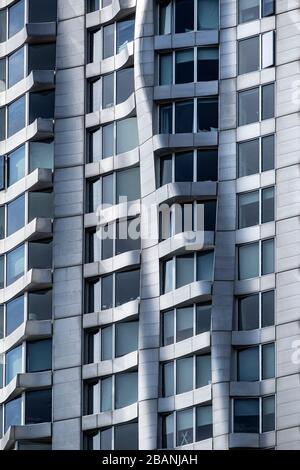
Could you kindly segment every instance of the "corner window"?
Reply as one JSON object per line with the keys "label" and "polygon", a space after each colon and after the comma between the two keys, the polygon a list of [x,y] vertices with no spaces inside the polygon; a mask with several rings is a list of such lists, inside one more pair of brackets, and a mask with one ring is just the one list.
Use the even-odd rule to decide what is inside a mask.
{"label": "corner window", "polygon": [[55,70],[56,47],[56,43],[51,43],[49,44],[30,44],[28,47],[28,73],[34,70]]}
{"label": "corner window", "polygon": [[49,90],[51,91],[35,92],[29,94],[29,122],[30,124],[39,118],[48,119],[54,119],[54,112],[55,94],[53,90]]}

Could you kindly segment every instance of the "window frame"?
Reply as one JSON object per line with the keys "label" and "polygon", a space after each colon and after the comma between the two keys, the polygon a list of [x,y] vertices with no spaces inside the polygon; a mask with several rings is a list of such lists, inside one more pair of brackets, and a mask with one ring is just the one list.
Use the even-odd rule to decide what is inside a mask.
{"label": "window frame", "polygon": [[[247,281],[250,279],[255,279],[259,277],[270,275],[274,274],[276,267],[276,240],[273,236],[247,243],[237,244],[236,247],[237,250],[236,255],[236,269],[237,277],[238,281]],[[253,244],[258,244],[258,276],[251,278],[246,278],[240,279],[240,258],[239,249],[246,246],[251,245],[255,245]],[[273,258],[274,272],[265,274],[263,272],[263,243],[268,241],[273,241],[273,248],[274,260]]]}
{"label": "window frame", "polygon": [[247,294],[243,296],[237,296],[235,299],[235,308],[234,327],[236,331],[253,331],[251,330],[246,330],[239,328],[239,319],[240,311],[239,306],[242,299],[254,296],[258,296],[258,320],[259,324],[258,325],[258,329],[264,328],[268,328],[274,326],[274,322],[273,325],[263,326],[263,297],[264,295],[269,293],[273,293],[273,298],[274,302],[273,307],[274,321],[275,323],[276,300],[275,290],[273,289],[269,289],[271,290],[268,290]]}
{"label": "window frame", "polygon": [[[237,194],[237,230],[241,230],[256,226],[274,222],[275,221],[276,201],[276,187],[274,185],[262,187]],[[241,222],[240,211],[241,210],[240,201],[242,196],[253,194],[258,192],[258,223],[253,225],[248,225],[244,227],[241,226]],[[263,219],[264,215],[264,200],[263,195],[265,190],[273,189],[273,220],[266,221],[265,223]]]}
{"label": "window frame", "polygon": [[[251,20],[241,22],[240,19],[241,10],[240,5],[240,1],[238,1],[237,6],[237,23],[238,25],[243,24],[247,24],[251,22],[260,20],[264,18],[267,18],[275,15],[275,11],[270,15],[264,15],[263,12],[263,1],[265,0],[259,0],[259,14],[258,18]],[[273,0],[273,10],[275,10],[276,6],[276,2],[277,1]]]}
{"label": "window frame", "polygon": [[[234,352],[235,368],[235,380],[240,383],[249,383],[249,382],[253,383],[262,381],[267,380],[271,380],[275,378],[276,374],[275,368],[276,366],[276,341],[268,341],[270,342],[249,345],[235,348]],[[239,352],[249,349],[254,349],[254,348],[258,350],[258,361],[257,365],[258,369],[257,371],[258,379],[255,381],[247,381],[239,379],[239,374],[238,376],[239,368]],[[264,357],[263,353],[264,347],[269,345],[269,346],[273,345],[274,349],[274,375],[265,379],[264,375],[264,362],[263,364]]]}
{"label": "window frame", "polygon": [[[252,175],[257,174],[265,173],[267,171],[274,171],[276,162],[276,148],[275,133],[263,135],[262,136],[255,138],[237,142],[237,146],[236,150],[237,160],[236,164],[237,172],[237,178],[245,178]],[[242,145],[250,142],[254,142],[258,140],[258,149],[259,153],[258,158],[259,159],[258,163],[259,169],[258,167],[258,172],[245,175],[241,175],[240,168],[240,152],[239,150]],[[273,138],[274,155],[273,156],[273,168],[265,170],[263,168],[264,161],[263,149],[263,145],[264,141],[269,138]]]}
{"label": "window frame", "polygon": [[[238,119],[238,128],[252,125],[256,123],[260,123],[260,122],[276,118],[276,82],[269,82],[261,85],[258,85],[238,90],[237,97],[237,107],[236,111]],[[240,107],[240,97],[242,94],[252,90],[258,90],[258,120],[250,122],[251,123],[241,124]],[[265,119],[263,117],[263,110],[264,106],[263,99],[263,89],[269,86],[273,86],[274,94],[273,113],[274,115]],[[249,140],[255,140],[254,138]]]}
{"label": "window frame", "polygon": [[[265,395],[258,397],[251,397],[247,396],[233,397],[231,399],[231,432],[235,434],[236,433],[237,433],[234,428],[235,411],[235,400],[244,399],[244,400],[249,399],[254,399],[258,400],[258,411],[259,409],[258,417],[259,419],[258,434],[264,434],[263,427],[263,412],[262,407],[263,399],[269,397],[274,397],[274,421],[275,423],[274,430],[270,431],[265,431],[267,432],[271,432],[275,431],[276,425],[277,408],[276,407],[277,398],[276,394],[267,394],[269,395]],[[255,433],[250,433],[253,434],[257,434]]]}

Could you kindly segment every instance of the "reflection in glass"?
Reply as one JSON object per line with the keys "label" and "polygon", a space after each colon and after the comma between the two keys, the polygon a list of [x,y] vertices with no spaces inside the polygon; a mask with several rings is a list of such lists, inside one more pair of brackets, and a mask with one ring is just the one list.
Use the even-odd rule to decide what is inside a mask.
{"label": "reflection in glass", "polygon": [[21,277],[24,273],[24,245],[22,245],[8,253],[7,258],[7,285],[11,284]]}
{"label": "reflection in glass", "polygon": [[8,57],[8,79],[9,87],[11,87],[24,78],[24,47],[23,47],[17,51],[13,54]]}

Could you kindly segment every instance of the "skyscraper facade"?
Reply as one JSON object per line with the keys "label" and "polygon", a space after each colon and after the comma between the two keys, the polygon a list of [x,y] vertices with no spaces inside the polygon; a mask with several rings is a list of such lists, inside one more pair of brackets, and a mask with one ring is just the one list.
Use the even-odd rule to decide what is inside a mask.
{"label": "skyscraper facade", "polygon": [[0,449],[98,450],[163,449],[300,449],[300,275],[300,169],[300,0],[0,0]]}

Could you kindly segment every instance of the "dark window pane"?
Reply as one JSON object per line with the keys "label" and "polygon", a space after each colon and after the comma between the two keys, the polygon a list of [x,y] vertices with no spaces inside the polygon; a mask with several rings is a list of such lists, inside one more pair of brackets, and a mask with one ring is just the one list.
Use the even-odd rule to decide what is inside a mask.
{"label": "dark window pane", "polygon": [[53,218],[53,192],[48,192],[29,192],[29,222],[38,217],[47,218]]}
{"label": "dark window pane", "polygon": [[123,322],[116,324],[115,331],[115,356],[120,357],[138,349],[138,327],[139,325],[137,321],[131,322]]}
{"label": "dark window pane", "polygon": [[196,334],[200,334],[211,330],[211,304],[200,304],[196,306]]}
{"label": "dark window pane", "polygon": [[6,109],[4,108],[0,108],[0,139],[1,141],[5,139],[6,137],[6,120],[5,122],[6,116]]}
{"label": "dark window pane", "polygon": [[114,153],[114,126],[113,124],[109,124],[102,127],[102,158],[104,159],[109,157],[113,155]]}
{"label": "dark window pane", "polygon": [[[87,305],[88,311],[89,313],[93,312],[97,312],[101,310],[102,308],[101,304],[100,291],[102,296],[101,284],[102,286],[102,280],[97,280],[92,282],[88,283],[88,299]],[[112,296],[112,286],[111,288],[111,298]],[[108,286],[104,286],[104,288],[106,287]],[[107,294],[109,294],[108,291]],[[102,300],[105,301],[105,299]]]}
{"label": "dark window pane", "polygon": [[179,288],[183,286],[191,283],[194,282],[194,255],[192,254],[188,254],[190,255],[178,256],[176,259],[176,288]]}
{"label": "dark window pane", "polygon": [[175,0],[175,33],[183,33],[191,31],[194,31],[194,0]]}
{"label": "dark window pane", "polygon": [[116,23],[116,53],[118,54],[126,45],[126,44],[134,39],[134,28],[135,22],[134,18],[124,20]]}
{"label": "dark window pane", "polygon": [[172,104],[164,104],[166,105],[161,105],[159,108],[159,132],[162,134],[171,134],[173,130],[172,129]]}
{"label": "dark window pane", "polygon": [[[104,59],[110,57],[114,55],[114,24],[109,24],[111,25],[104,26],[103,29],[103,57]],[[99,57],[98,60],[100,59]]]}
{"label": "dark window pane", "polygon": [[116,255],[129,251],[138,250],[140,249],[140,218],[130,219],[131,220],[121,221],[117,222],[116,228],[117,230],[116,237],[117,235],[116,242]]}
{"label": "dark window pane", "polygon": [[0,288],[2,289],[4,286],[4,256],[2,256],[4,255],[0,256]]}
{"label": "dark window pane", "polygon": [[207,439],[212,437],[213,430],[212,421],[212,409],[211,405],[206,405],[208,406],[201,406],[196,408],[196,441],[199,441]]}
{"label": "dark window pane", "polygon": [[36,118],[53,119],[54,117],[54,110],[55,94],[53,90],[35,93],[30,93],[29,104],[29,122],[32,123]]}
{"label": "dark window pane", "polygon": [[56,0],[42,0],[42,9],[41,6],[41,0],[29,0],[29,22],[35,23],[50,22],[56,21]]}
{"label": "dark window pane", "polygon": [[91,12],[95,11],[99,9],[100,9],[100,0],[89,0],[88,3],[88,11]]}
{"label": "dark window pane", "polygon": [[270,84],[262,87],[262,119],[269,119],[274,117],[274,106],[275,108],[274,99],[274,84]]}
{"label": "dark window pane", "polygon": [[251,295],[242,298],[238,300],[238,329],[246,331],[259,328],[259,294]]}
{"label": "dark window pane", "polygon": [[163,313],[161,318],[162,328],[162,346],[166,346],[174,343],[174,312],[175,311],[171,310]]}
{"label": "dark window pane", "polygon": [[262,432],[269,432],[275,430],[275,398],[274,396],[271,396],[267,397],[263,397],[262,402]]}
{"label": "dark window pane", "polygon": [[5,41],[6,41],[7,35],[7,9],[4,9],[0,10],[0,41],[1,43]]}
{"label": "dark window pane", "polygon": [[8,106],[8,137],[10,137],[25,127],[25,96],[23,96]]}
{"label": "dark window pane", "polygon": [[159,59],[159,85],[169,85],[173,83],[173,58],[172,53],[168,53],[164,54],[160,54]]}
{"label": "dark window pane", "polygon": [[214,251],[208,251],[206,252],[201,252],[197,254],[197,280],[200,281],[212,281],[213,279],[214,261]]}
{"label": "dark window pane", "polygon": [[21,277],[24,273],[24,245],[22,245],[8,253],[7,258],[7,285],[11,284]]}
{"label": "dark window pane", "polygon": [[239,177],[242,177],[254,174],[259,172],[259,138],[254,140],[248,141],[238,144],[238,159]]}
{"label": "dark window pane", "polygon": [[113,277],[114,276],[110,275],[108,276],[104,276],[101,280],[101,309],[105,310],[113,307]]}
{"label": "dark window pane", "polygon": [[28,269],[36,268],[41,269],[50,269],[52,266],[52,245],[53,245],[52,241],[38,242],[30,242],[28,246]]}
{"label": "dark window pane", "polygon": [[8,57],[8,79],[9,87],[11,87],[24,78],[24,48],[21,48],[13,54]]}
{"label": "dark window pane", "polygon": [[116,185],[117,183],[117,191],[116,198],[118,203],[136,200],[140,198],[140,176],[139,167],[134,167],[136,168],[131,168],[117,172]]}
{"label": "dark window pane", "polygon": [[110,326],[105,328],[101,329],[101,361],[111,360],[112,358],[112,346],[113,348],[112,340],[112,326]]}
{"label": "dark window pane", "polygon": [[3,239],[5,236],[5,206],[0,206],[0,239]]}
{"label": "dark window pane", "polygon": [[177,51],[175,54],[175,83],[178,84],[194,82],[194,49],[186,49],[188,50]]}
{"label": "dark window pane", "polygon": [[7,205],[7,236],[9,236],[23,227],[25,223],[25,196],[23,195],[13,201]]}
{"label": "dark window pane", "polygon": [[104,260],[113,257],[114,253],[113,249],[114,247],[114,243],[113,224],[108,224],[104,226],[98,231],[98,235],[96,234],[94,238],[94,240],[96,239],[100,241],[98,238],[100,235],[102,243],[101,258],[100,256],[97,260],[97,257],[92,260],[95,261],[99,261],[100,259]]}
{"label": "dark window pane", "polygon": [[262,140],[262,171],[266,171],[274,169],[274,160],[275,148],[274,135],[270,135],[272,136],[263,137]]}
{"label": "dark window pane", "polygon": [[197,181],[217,181],[218,177],[218,150],[199,150],[197,153]]}
{"label": "dark window pane", "polygon": [[[3,339],[4,337],[4,307],[2,304],[0,307],[0,339]],[[2,389],[3,381],[3,375],[2,363],[0,366],[0,386]],[[0,433],[1,435],[1,431]]]}
{"label": "dark window pane", "polygon": [[204,227],[205,231],[213,231],[215,230],[216,218],[216,201],[208,201],[204,203]]}
{"label": "dark window pane", "polygon": [[172,182],[172,156],[165,156],[160,158],[160,186],[167,184]]}
{"label": "dark window pane", "polygon": [[259,224],[259,191],[255,191],[244,194],[238,196],[238,201],[239,219],[238,228],[241,229]]}
{"label": "dark window pane", "polygon": [[194,101],[186,101],[184,102],[177,102],[175,105],[175,133],[192,133],[194,129],[193,130],[194,124]]}
{"label": "dark window pane", "polygon": [[12,380],[18,374],[22,373],[22,345],[19,346],[11,350],[7,353],[5,357],[6,369],[5,385],[9,384]]}
{"label": "dark window pane", "polygon": [[6,304],[6,335],[9,335],[16,329],[24,322],[24,296],[21,296],[11,301]]}
{"label": "dark window pane", "polygon": [[270,343],[262,346],[262,380],[272,378],[275,376],[275,347],[274,343]]}
{"label": "dark window pane", "polygon": [[254,398],[252,399],[235,399],[234,404],[234,433],[259,433],[259,398]]}
{"label": "dark window pane", "polygon": [[122,103],[128,99],[134,91],[134,68],[128,68],[118,71],[116,74],[116,104]]}
{"label": "dark window pane", "polygon": [[176,363],[176,394],[184,393],[193,389],[193,357],[178,359]]}
{"label": "dark window pane", "polygon": [[199,388],[210,384],[211,382],[211,355],[209,354],[204,354],[206,355],[201,355],[196,357],[196,388]]}
{"label": "dark window pane", "polygon": [[9,402],[4,405],[4,432],[6,432],[10,426],[19,425],[21,424],[21,417],[22,401],[21,397],[20,397]]}
{"label": "dark window pane", "polygon": [[24,0],[20,0],[20,1],[16,3],[8,9],[8,13],[9,19],[8,25],[9,37],[11,37],[21,30],[24,26],[25,19],[24,16]]}
{"label": "dark window pane", "polygon": [[114,450],[134,450],[138,449],[138,424],[134,422],[132,423],[124,424],[115,426],[114,431]]}
{"label": "dark window pane", "polygon": [[8,184],[9,186],[13,184],[25,176],[25,146],[21,146],[23,147],[20,147],[16,150],[8,155]]}
{"label": "dark window pane", "polygon": [[218,48],[205,47],[201,48],[198,48],[197,55],[197,81],[200,82],[205,81],[218,80],[219,74],[219,52]]}
{"label": "dark window pane", "polygon": [[260,0],[239,0],[239,23],[243,23],[245,22],[252,21],[259,18],[260,6]]}
{"label": "dark window pane", "polygon": [[[0,92],[2,92],[6,90],[6,58],[2,58],[1,60],[0,58]],[[0,17],[0,29],[1,27],[1,16]],[[1,11],[0,14],[1,15]]]}
{"label": "dark window pane", "polygon": [[103,204],[105,204],[109,206],[113,204],[114,204],[114,193],[113,178],[113,174],[105,175],[102,179],[102,202],[98,195],[94,194],[94,212],[100,204],[100,200]]}
{"label": "dark window pane", "polygon": [[112,448],[112,428],[107,428],[109,429],[102,430],[100,433],[100,449],[103,450],[111,450]]}
{"label": "dark window pane", "polygon": [[43,390],[28,392],[26,392],[25,401],[25,424],[34,424],[46,422],[51,422],[52,416],[52,393],[51,389]]}
{"label": "dark window pane", "polygon": [[177,153],[175,156],[175,181],[178,182],[192,182],[193,180],[193,152],[186,152],[182,153]]}
{"label": "dark window pane", "polygon": [[243,91],[238,93],[239,107],[239,126],[250,124],[259,121],[259,88],[255,88]]}
{"label": "dark window pane", "polygon": [[250,244],[239,247],[239,280],[254,278],[259,276],[259,243],[251,243]]}
{"label": "dark window pane", "polygon": [[28,295],[28,320],[47,320],[52,318],[52,290],[48,290],[46,291],[42,291],[30,292]]}
{"label": "dark window pane", "polygon": [[262,275],[266,275],[274,272],[274,242],[273,238],[268,240],[264,240],[262,243]]}
{"label": "dark window pane", "polygon": [[89,162],[95,162],[101,160],[102,156],[101,135],[101,131],[102,130],[98,129],[97,130],[90,133],[89,136]]}
{"label": "dark window pane", "polygon": [[260,43],[259,36],[254,36],[256,37],[249,38],[239,41],[238,46],[238,60],[239,74],[243,74],[258,70],[260,65]]}
{"label": "dark window pane", "polygon": [[177,414],[177,446],[182,446],[190,443],[193,442],[193,409],[186,409],[188,410],[178,411]]}
{"label": "dark window pane", "polygon": [[[108,108],[114,105],[114,73],[103,76],[102,81],[102,108]],[[101,100],[99,98],[99,107],[98,109],[100,109],[100,104]],[[96,108],[93,107],[93,109],[97,109]]]}
{"label": "dark window pane", "polygon": [[172,29],[172,4],[171,0],[167,0],[165,4],[160,4],[159,9],[159,34],[170,34]]}
{"label": "dark window pane", "polygon": [[29,49],[28,54],[29,54],[28,61],[28,71],[29,73],[34,70],[54,70],[55,68],[56,47],[56,43],[51,43],[48,44],[29,45]]}
{"label": "dark window pane", "polygon": [[116,374],[115,379],[115,408],[118,409],[123,408],[137,402],[138,396],[138,372],[128,372],[126,373]]}
{"label": "dark window pane", "polygon": [[259,381],[259,347],[250,347],[237,351],[237,381]]}
{"label": "dark window pane", "polygon": [[270,16],[275,14],[275,0],[262,0],[262,15],[263,17]]}
{"label": "dark window pane", "polygon": [[27,342],[26,353],[27,358],[26,359],[26,372],[37,372],[49,370],[52,368],[52,341],[50,338],[45,340],[38,341],[32,342]]}
{"label": "dark window pane", "polygon": [[116,273],[115,287],[116,291],[116,307],[130,301],[134,300],[138,298],[140,294],[140,270],[132,270],[134,271],[122,272]]}
{"label": "dark window pane", "polygon": [[178,308],[176,311],[176,341],[178,342],[190,337],[193,336],[193,329],[194,322],[193,318],[194,316],[193,307],[191,306],[192,307],[188,307]]}
{"label": "dark window pane", "polygon": [[[100,408],[101,412],[112,410],[112,376],[101,380],[100,385],[101,389],[100,393],[100,397],[101,403]],[[96,414],[96,412],[98,411],[94,410]]]}
{"label": "dark window pane", "polygon": [[262,293],[262,327],[274,326],[274,291],[269,291],[267,292]]}
{"label": "dark window pane", "polygon": [[198,100],[198,109],[197,113],[198,119],[198,131],[210,131],[218,129],[218,100],[214,98],[202,98]]}
{"label": "dark window pane", "polygon": [[274,221],[274,187],[273,187],[262,190],[262,223],[266,223],[272,221]]}
{"label": "dark window pane", "polygon": [[54,141],[42,141],[40,142],[29,142],[29,171],[32,172],[37,168],[54,169]]}

